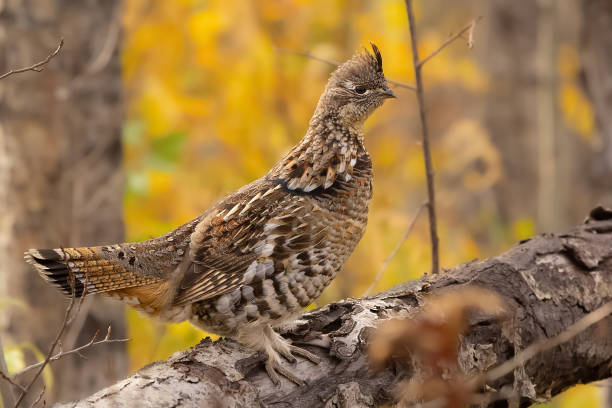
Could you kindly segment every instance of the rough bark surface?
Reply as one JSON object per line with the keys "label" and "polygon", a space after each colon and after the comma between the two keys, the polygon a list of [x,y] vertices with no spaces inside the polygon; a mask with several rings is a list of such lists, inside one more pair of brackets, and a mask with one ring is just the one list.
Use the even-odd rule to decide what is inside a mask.
{"label": "rough bark surface", "polygon": [[[508,312],[505,320],[482,315],[472,318],[469,329],[461,339],[459,364],[466,373],[483,372],[507,360],[533,342],[554,336],[585,315],[612,299],[612,212],[600,208],[593,211],[587,223],[564,234],[539,236],[519,244],[500,256],[481,261],[474,261],[456,267],[441,275],[428,277],[400,285],[372,297],[344,300],[302,315],[296,324],[283,332],[295,342],[329,341],[330,349],[313,346],[306,346],[322,358],[319,366],[300,359],[295,366],[286,365],[308,382],[301,388],[285,380],[278,388],[270,382],[261,366],[262,356],[248,351],[234,341],[223,339],[214,342],[207,338],[190,350],[176,353],[166,361],[153,363],[130,377],[81,401],[69,403],[64,407],[129,407],[133,406],[184,407],[248,407],[259,406],[282,407],[370,407],[391,403],[398,370],[405,376],[419,377],[418,367],[398,367],[375,373],[368,368],[366,351],[368,338],[381,320],[400,315],[409,316],[419,310],[427,296],[440,291],[458,289],[467,285],[477,285],[497,292],[506,301]],[[521,396],[521,406],[547,399],[574,384],[605,378],[610,375],[612,348],[612,315],[602,322],[581,333],[570,341],[538,355],[510,374],[489,385],[494,388],[510,387]]]}
{"label": "rough bark surface", "polygon": [[[122,97],[118,42],[120,23],[119,2],[103,0],[0,1],[0,72],[25,67],[42,60],[57,47],[61,37],[66,41],[62,51],[40,72],[26,72],[10,76],[0,81],[0,297],[22,302],[26,307],[8,306],[0,318],[0,334],[5,345],[31,342],[45,354],[63,319],[66,302],[62,295],[49,287],[23,259],[23,252],[29,248],[49,248],[90,245],[119,242],[123,241],[121,150]],[[76,357],[66,358],[53,366],[54,383],[44,398],[51,403],[59,394],[64,398],[80,398],[114,382],[128,373],[124,344],[111,344],[88,354],[88,362]],[[110,323],[115,337],[125,336],[123,307],[106,299],[92,299],[83,304],[83,312],[62,341],[64,350],[86,343],[98,328],[103,334]],[[29,363],[34,361],[32,353],[26,353]],[[32,398],[38,396],[38,390],[33,389]]]}

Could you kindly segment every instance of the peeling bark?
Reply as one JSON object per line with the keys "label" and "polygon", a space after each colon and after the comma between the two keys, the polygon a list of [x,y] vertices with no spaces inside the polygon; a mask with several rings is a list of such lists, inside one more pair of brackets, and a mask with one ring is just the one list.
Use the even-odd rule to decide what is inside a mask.
{"label": "peeling bark", "polygon": [[[328,342],[329,348],[306,346],[322,358],[320,365],[301,360],[289,368],[308,382],[301,388],[285,380],[276,388],[267,377],[262,367],[263,355],[250,352],[232,340],[224,339],[212,342],[208,337],[192,349],[176,353],[166,361],[153,363],[132,376],[81,401],[69,403],[64,407],[129,407],[133,406],[230,407],[270,406],[275,407],[371,407],[393,402],[393,386],[400,377],[419,377],[419,368],[407,365],[375,373],[368,368],[366,351],[368,338],[381,320],[400,315],[409,316],[417,312],[429,294],[470,285],[478,285],[496,292],[505,300],[508,312],[505,320],[480,314],[472,318],[469,329],[461,339],[460,366],[467,373],[478,373],[499,365],[533,342],[554,336],[585,315],[612,299],[612,212],[600,208],[593,211],[586,223],[564,234],[546,234],[522,242],[500,256],[459,265],[443,274],[412,281],[367,298],[343,300],[302,315],[296,323],[282,332],[295,342]],[[488,385],[498,390],[513,389],[520,397],[520,406],[548,399],[572,385],[605,378],[610,376],[612,348],[612,316],[579,334],[570,341],[536,356],[510,374]]]}

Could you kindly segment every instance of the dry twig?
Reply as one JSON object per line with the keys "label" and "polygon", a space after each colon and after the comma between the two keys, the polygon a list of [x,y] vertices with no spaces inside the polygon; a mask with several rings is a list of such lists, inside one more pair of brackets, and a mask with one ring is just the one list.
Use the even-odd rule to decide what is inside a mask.
{"label": "dry twig", "polygon": [[0,80],[14,74],[21,73],[29,71],[41,72],[44,68],[44,66],[50,62],[60,51],[64,44],[64,40],[62,37],[59,44],[55,50],[51,53],[43,60],[30,66],[18,69],[13,69],[1,75],[0,76]]}
{"label": "dry twig", "polygon": [[[103,344],[109,343],[126,342],[130,339],[110,339],[111,327],[109,326],[107,330],[107,333],[104,339],[95,342],[98,332],[96,331],[90,341],[87,343],[74,349],[67,351],[61,351],[49,358],[49,362],[55,361],[72,354],[76,354],[84,358],[81,352],[91,347]],[[33,369],[41,366],[45,362],[43,361],[29,366],[14,374],[13,373],[13,377],[17,377]]]}
{"label": "dry twig", "polygon": [[76,304],[75,277],[68,263],[68,259],[62,248],[62,250],[69,274],[69,280],[72,293],[69,304],[66,309],[63,321],[57,334],[43,362],[38,366],[38,370],[22,392],[20,396],[15,404],[15,408],[18,407],[28,393],[33,385],[41,374],[50,361],[56,348],[60,342],[62,335],[72,322],[74,318],[79,311],[87,292],[87,285],[85,285],[80,300]]}
{"label": "dry twig", "polygon": [[46,386],[43,382],[43,386],[41,390],[41,391],[36,399],[32,404],[31,407],[35,407],[41,400],[46,390]]}
{"label": "dry twig", "polygon": [[479,16],[463,28],[457,33],[451,36],[446,40],[434,51],[429,55],[423,59],[418,62],[419,67],[423,66],[424,64],[437,55],[445,48],[453,42],[458,39],[463,37],[466,32],[468,33],[467,44],[470,50],[473,46],[473,35],[476,24],[482,19],[482,16]]}
{"label": "dry twig", "polygon": [[12,384],[17,387],[21,387],[20,385],[13,382],[11,378],[8,377],[8,370],[6,362],[4,355],[4,350],[1,337],[0,338],[0,379],[4,379],[7,381],[0,381],[0,400],[4,407],[10,407],[14,405],[14,398],[13,391],[10,385]]}
{"label": "dry twig", "polygon": [[422,132],[422,143],[426,172],[428,195],[428,205],[432,260],[432,273],[437,274],[439,271],[439,241],[437,231],[437,223],[435,203],[434,172],[430,148],[428,128],[426,118],[422,74],[421,70],[423,65],[419,60],[418,53],[418,43],[414,15],[412,7],[412,0],[405,0],[408,17],[414,69],[415,70],[416,90],[420,116]]}
{"label": "dry twig", "polygon": [[[9,383],[13,386],[17,388],[21,391],[24,392],[25,390],[25,388],[18,383],[13,380],[8,374],[1,370],[0,371],[0,377]],[[4,395],[5,389],[4,391],[3,389],[3,397]]]}
{"label": "dry twig", "polygon": [[[67,351],[61,351],[49,358],[49,362],[55,361],[72,354],[76,354],[84,358],[86,357],[81,354],[81,352],[91,347],[96,346],[100,344],[113,343],[123,343],[131,339],[110,339],[111,329],[109,325],[106,333],[106,337],[101,340],[96,341],[96,337],[98,336],[98,332],[94,333],[93,337],[86,343],[81,346],[71,350]],[[39,367],[45,362],[41,360],[41,362],[34,364],[28,366],[22,370],[14,374],[13,373],[13,377],[17,377],[37,367]]]}
{"label": "dry twig", "polygon": [[383,265],[376,276],[372,283],[364,293],[362,297],[368,296],[375,287],[378,282],[381,278],[383,274],[398,251],[406,240],[410,234],[422,210],[427,204],[426,202],[420,205],[417,209],[407,229],[402,237],[398,242],[393,250],[390,254],[384,261]]}
{"label": "dry twig", "polygon": [[[340,64],[339,62],[331,60],[318,57],[307,52],[302,52],[284,49],[280,48],[276,48],[276,52],[281,53],[300,56],[321,62],[331,65],[335,66],[339,66]],[[412,85],[408,84],[398,81],[387,79],[387,82],[395,86],[402,88],[411,90],[416,92],[416,88]]]}

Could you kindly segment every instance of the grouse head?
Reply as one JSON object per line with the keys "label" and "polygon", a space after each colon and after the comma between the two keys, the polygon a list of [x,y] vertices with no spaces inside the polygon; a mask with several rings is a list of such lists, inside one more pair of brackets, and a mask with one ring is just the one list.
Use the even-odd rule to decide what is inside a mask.
{"label": "grouse head", "polygon": [[331,113],[336,115],[343,124],[350,126],[361,124],[376,108],[380,107],[387,98],[395,98],[395,94],[389,87],[383,72],[382,57],[378,48],[375,44],[371,43],[373,53],[366,51],[357,54],[337,68],[332,74],[320,99],[318,108],[319,114]]}

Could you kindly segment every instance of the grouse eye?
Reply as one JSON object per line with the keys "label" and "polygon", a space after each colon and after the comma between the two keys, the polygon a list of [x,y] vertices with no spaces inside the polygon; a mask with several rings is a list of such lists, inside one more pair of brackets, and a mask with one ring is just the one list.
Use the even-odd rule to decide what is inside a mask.
{"label": "grouse eye", "polygon": [[366,92],[366,88],[363,86],[359,85],[354,88],[354,89],[357,94],[365,94]]}

